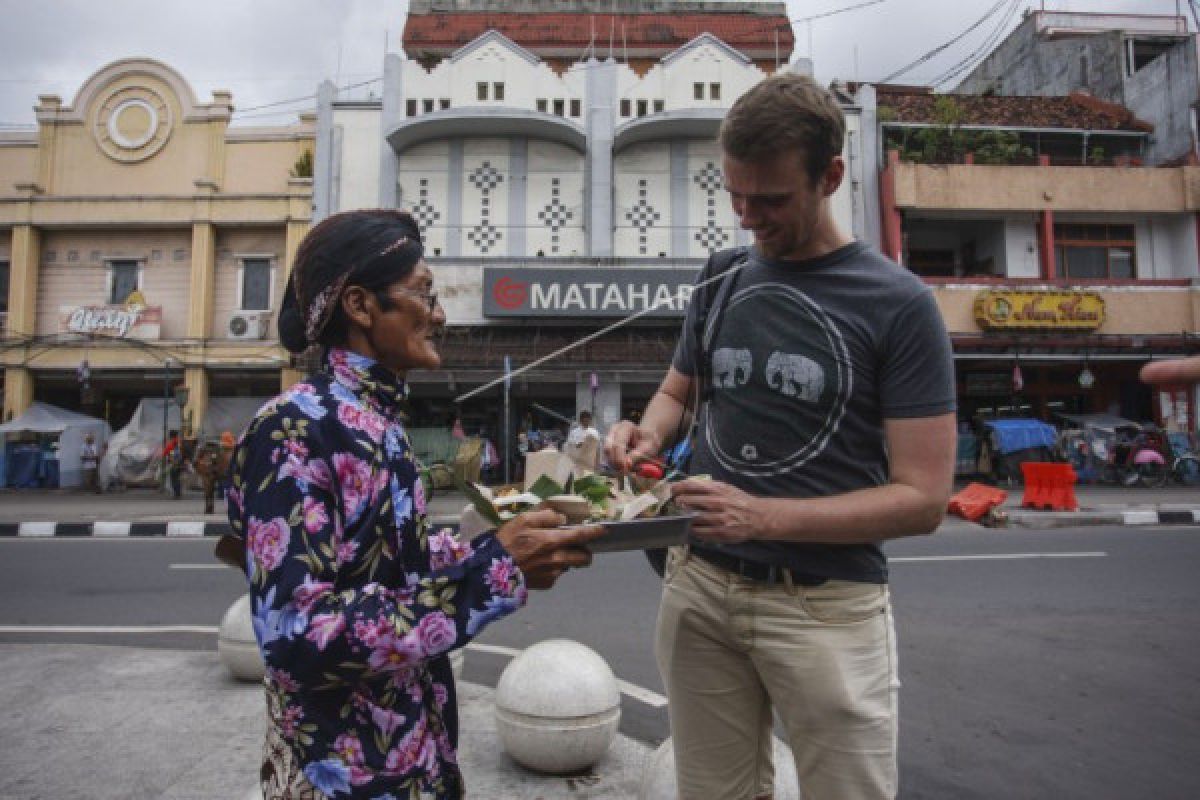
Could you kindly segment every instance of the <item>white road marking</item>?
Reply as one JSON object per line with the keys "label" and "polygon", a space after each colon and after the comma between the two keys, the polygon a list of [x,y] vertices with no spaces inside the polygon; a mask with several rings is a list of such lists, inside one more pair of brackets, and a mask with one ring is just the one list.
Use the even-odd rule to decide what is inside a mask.
{"label": "white road marking", "polygon": [[1125,525],[1154,525],[1158,524],[1159,520],[1157,511],[1149,510],[1132,510],[1123,512],[1122,516]]}
{"label": "white road marking", "polygon": [[131,523],[127,522],[111,521],[97,521],[93,523],[93,536],[98,537],[125,537],[129,536],[131,528]]}
{"label": "white road marking", "polygon": [[44,521],[29,521],[19,523],[18,532],[18,537],[53,537],[54,535],[57,523]]}
{"label": "white road marking", "polygon": [[[0,625],[0,634],[109,634],[113,635],[132,634],[189,633],[217,635],[219,626],[183,625],[136,626],[45,626],[23,625]],[[647,705],[657,708],[666,707],[667,701],[665,697],[648,689],[618,679],[617,683],[621,692]],[[512,658],[522,653],[520,649],[480,643],[469,643],[466,649]]]}
{"label": "white road marking", "polygon": [[1054,552],[1032,553],[1011,553],[989,554],[906,557],[888,557],[888,563],[894,563],[968,561],[997,560],[1044,559],[1057,558],[1089,558],[1106,557],[1108,553],[1101,551],[1090,552]]}

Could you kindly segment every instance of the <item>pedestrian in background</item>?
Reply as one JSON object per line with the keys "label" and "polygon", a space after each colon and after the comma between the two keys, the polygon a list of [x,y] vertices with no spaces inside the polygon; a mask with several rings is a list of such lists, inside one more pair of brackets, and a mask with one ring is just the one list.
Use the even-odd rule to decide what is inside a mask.
{"label": "pedestrian in background", "polygon": [[428,525],[423,489],[405,426],[408,369],[436,370],[442,362],[435,345],[445,321],[413,216],[396,209],[338,213],[315,225],[299,246],[279,320],[281,342],[295,354],[317,344],[324,349],[321,368],[264,407],[235,450],[228,510],[235,534],[244,543],[243,563],[249,579],[255,632],[266,665],[267,735],[260,777],[264,798],[460,798],[465,790],[456,757],[458,716],[448,652],[463,646],[488,624],[524,606],[527,588],[549,588],[566,569],[591,563],[583,543],[603,533],[598,525],[558,531],[565,518],[551,510],[532,511],[468,542]]}
{"label": "pedestrian in background", "polygon": [[95,441],[94,435],[85,432],[80,452],[80,460],[83,477],[84,488],[101,494],[101,489],[98,478],[98,468],[100,453]]}
{"label": "pedestrian in background", "polygon": [[168,435],[168,439],[164,446],[162,457],[165,471],[166,485],[174,499],[180,499],[182,494],[182,475],[185,463],[184,446],[182,438],[177,430],[171,429]]}
{"label": "pedestrian in background", "polygon": [[835,98],[808,78],[787,72],[767,78],[737,100],[719,129],[723,179],[740,225],[754,234],[754,246],[713,254],[698,281],[672,364],[638,425],[625,420],[609,430],[608,463],[628,470],[637,457],[654,457],[681,438],[699,408],[689,472],[713,477],[673,483],[674,500],[694,514],[691,543],[669,553],[657,631],[656,654],[668,695],[679,795],[683,799],[772,797],[772,710],[783,721],[804,797],[861,800],[893,799],[897,791],[897,663],[883,540],[933,531],[941,520],[950,493],[955,453],[955,387],[950,344],[931,291],[916,276],[841,231],[832,217],[831,198],[845,178],[845,122]]}

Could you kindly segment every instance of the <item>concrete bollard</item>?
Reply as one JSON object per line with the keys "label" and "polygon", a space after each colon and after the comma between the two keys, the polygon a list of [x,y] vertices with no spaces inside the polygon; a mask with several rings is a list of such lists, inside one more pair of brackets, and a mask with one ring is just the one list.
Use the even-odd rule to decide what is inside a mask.
{"label": "concrete bollard", "polygon": [[[675,800],[678,796],[675,771],[675,763],[672,738],[667,738],[649,758],[644,769],[636,800]],[[775,781],[774,800],[800,800],[800,792],[793,758],[789,748],[777,738],[773,738],[773,759],[775,770]]]}
{"label": "concrete bollard", "polygon": [[253,630],[250,595],[248,593],[243,595],[231,605],[223,617],[219,627],[217,644],[220,660],[237,680],[262,683],[265,673],[264,665]]}
{"label": "concrete bollard", "polygon": [[582,770],[597,763],[607,752],[616,734],[620,718],[620,695],[614,674],[605,661],[591,649],[577,642],[556,638],[535,644],[513,659],[501,675],[495,693],[497,731],[505,751],[518,763],[530,769],[549,774],[564,774]]}
{"label": "concrete bollard", "polygon": [[465,648],[460,648],[450,652],[449,657],[454,678],[456,683],[462,681],[462,675],[465,659]]}

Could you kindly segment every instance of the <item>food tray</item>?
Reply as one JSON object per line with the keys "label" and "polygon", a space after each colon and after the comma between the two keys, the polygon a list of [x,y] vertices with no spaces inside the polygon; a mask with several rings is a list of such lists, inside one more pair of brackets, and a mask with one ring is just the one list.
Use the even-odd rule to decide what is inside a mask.
{"label": "food tray", "polygon": [[594,553],[602,553],[665,547],[686,543],[693,515],[674,515],[624,521],[600,522],[606,531],[605,535],[588,543],[587,548]]}

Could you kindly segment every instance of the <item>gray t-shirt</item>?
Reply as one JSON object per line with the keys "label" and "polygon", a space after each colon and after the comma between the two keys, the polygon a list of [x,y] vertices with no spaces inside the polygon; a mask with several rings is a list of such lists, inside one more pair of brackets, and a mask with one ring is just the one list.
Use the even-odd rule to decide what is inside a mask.
{"label": "gray t-shirt", "polygon": [[[915,275],[857,241],[814,260],[769,261],[750,248],[713,338],[707,390],[689,472],[709,475],[758,496],[815,498],[886,484],[888,472],[883,423],[887,419],[942,415],[955,409],[955,388],[951,346],[931,291]],[[786,566],[807,577],[886,582],[886,562],[879,544],[840,545],[750,541],[741,544],[711,548],[758,562]],[[719,280],[693,299],[672,364],[680,372],[694,377],[705,339],[697,327],[718,325]],[[699,280],[709,276],[718,255],[711,258]],[[705,300],[714,304],[704,321]]]}

